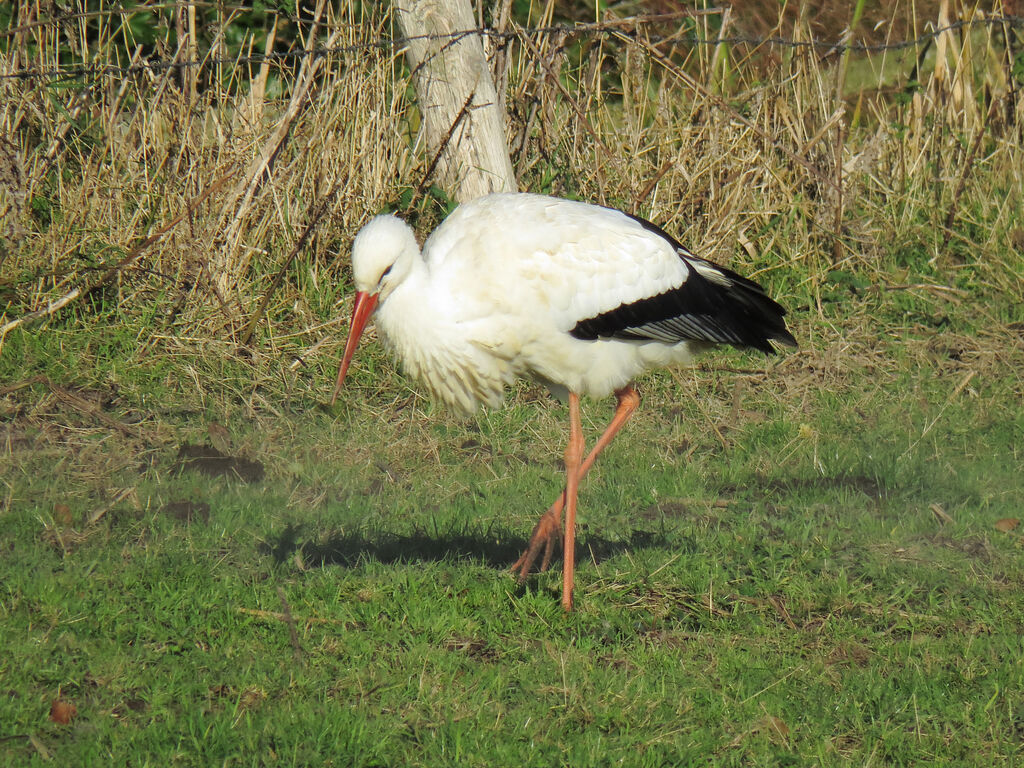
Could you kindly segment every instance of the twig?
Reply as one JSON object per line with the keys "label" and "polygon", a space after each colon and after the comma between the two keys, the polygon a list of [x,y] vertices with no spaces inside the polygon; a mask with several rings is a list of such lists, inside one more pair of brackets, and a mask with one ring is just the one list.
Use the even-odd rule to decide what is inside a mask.
{"label": "twig", "polygon": [[127,437],[133,438],[138,436],[137,430],[109,416],[97,405],[68,390],[50,383],[49,386],[52,392],[60,399],[77,410],[90,416],[107,426],[120,432]]}
{"label": "twig", "polygon": [[112,500],[104,506],[99,508],[92,513],[86,523],[86,528],[95,524],[111,509],[116,505],[135,492],[135,487],[128,488],[124,488],[117,492]]}
{"label": "twig", "polygon": [[845,134],[843,123],[839,122],[837,126],[837,140],[835,148],[835,177],[836,197],[833,240],[833,265],[838,264],[843,258],[842,226],[844,202],[843,187],[843,150]]}
{"label": "twig", "polygon": [[272,297],[280,285],[286,273],[296,256],[304,247],[314,229],[335,198],[342,182],[340,180],[327,195],[315,212],[299,239],[275,276],[271,284],[261,300],[260,304],[243,331],[240,341],[241,346],[248,345],[257,324],[263,316]]}
{"label": "twig", "polygon": [[441,157],[445,152],[453,137],[456,130],[464,118],[468,115],[469,109],[476,95],[475,88],[469,95],[463,106],[449,128],[446,135],[439,146],[406,208],[408,212],[423,195]]}
{"label": "twig", "polygon": [[43,159],[41,167],[32,174],[31,179],[32,184],[45,177],[56,158],[66,135],[82,111],[89,99],[91,88],[84,88],[75,95],[66,110],[68,117],[59,128],[51,142]]}
{"label": "twig", "polygon": [[664,163],[661,167],[648,182],[634,200],[631,206],[631,213],[637,216],[639,207],[647,198],[667,172],[675,166],[676,162],[676,158],[671,158]]}
{"label": "twig", "polygon": [[294,655],[297,661],[302,661],[303,657],[295,622],[292,616],[290,607],[284,591],[282,587],[278,586],[277,593],[282,604],[284,621],[287,625],[289,630],[291,643],[293,648]]}
{"label": "twig", "polygon": [[537,46],[524,35],[519,38],[530,52],[544,68],[551,82],[553,82],[566,101],[570,104],[577,114],[581,124],[608,160],[614,159],[614,155],[591,125],[584,110],[563,84],[558,72],[553,71],[551,64],[545,60]]}
{"label": "twig", "polygon": [[906,284],[893,284],[883,286],[887,290],[907,290],[920,289],[941,292],[945,292],[964,297],[970,295],[966,290],[938,284],[922,283],[908,283]]}
{"label": "twig", "polygon": [[[121,84],[113,101],[107,110],[108,120],[107,132],[112,134],[114,131],[114,125],[126,92],[132,80],[125,78]],[[135,65],[140,58],[144,47],[138,43],[133,53],[129,65]]]}
{"label": "twig", "polygon": [[898,459],[903,459],[911,453],[916,448],[935,426],[956,397],[958,397],[976,375],[978,371],[970,370],[957,385],[941,407],[936,415],[931,421],[923,430],[920,435],[901,455]]}
{"label": "twig", "polygon": [[25,322],[35,319],[47,316],[56,312],[81,295],[83,289],[79,286],[76,287],[61,297],[51,302],[45,307],[39,310],[33,311],[12,320],[0,327],[0,352],[2,352],[4,339],[9,332]]}
{"label": "twig", "polygon": [[[286,621],[288,617],[283,613],[259,609],[255,609],[243,607],[237,607],[237,612],[263,619],[269,619],[279,621]],[[351,625],[352,622],[340,619],[331,619],[319,617],[304,617],[302,620],[304,624],[322,624],[345,625]]]}
{"label": "twig", "polygon": [[740,702],[740,707],[774,687],[780,684],[796,673],[803,671],[803,666],[797,666],[789,672],[781,677],[778,678],[769,684]]}
{"label": "twig", "polygon": [[947,214],[944,225],[944,231],[942,247],[946,248],[952,236],[952,229],[960,198],[966,185],[967,178],[972,168],[982,140],[986,134],[989,121],[993,115],[998,101],[993,99],[989,109],[986,113],[981,125],[975,137],[968,155],[961,171]]}
{"label": "twig", "polygon": [[306,358],[318,352],[320,348],[331,340],[331,336],[325,336],[301,353],[294,355],[293,361],[289,366],[289,370],[294,371],[304,364]]}
{"label": "twig", "polygon": [[27,737],[29,741],[44,761],[49,761],[51,757],[50,753],[43,743],[39,740],[35,734],[29,733]]}
{"label": "twig", "polygon": [[0,397],[5,396],[18,390],[40,383],[49,384],[49,379],[44,375],[38,375],[4,387],[0,387]]}
{"label": "twig", "polygon": [[49,316],[79,297],[85,295],[108,282],[139,258],[146,250],[156,243],[168,232],[193,213],[210,195],[221,187],[233,174],[225,174],[201,193],[197,199],[168,223],[140,243],[119,262],[105,271],[94,281],[84,281],[42,309],[25,314],[0,326],[0,354],[3,350],[5,337],[11,331],[26,322]]}

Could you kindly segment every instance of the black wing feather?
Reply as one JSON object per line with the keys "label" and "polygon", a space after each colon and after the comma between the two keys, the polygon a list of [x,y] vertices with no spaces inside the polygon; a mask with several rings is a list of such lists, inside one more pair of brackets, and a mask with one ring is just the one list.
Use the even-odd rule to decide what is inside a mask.
{"label": "black wing feather", "polygon": [[[686,341],[728,344],[739,347],[752,347],[769,354],[775,353],[771,340],[790,346],[796,346],[796,341],[784,323],[785,309],[766,295],[760,285],[726,268],[695,256],[659,227],[639,217],[631,216],[637,222],[669,243],[690,268],[690,273],[682,285],[658,295],[628,303],[579,322],[570,332],[576,339],[589,340],[604,338],[671,343]],[[722,284],[704,277],[695,267],[697,263],[708,266],[722,276]]]}

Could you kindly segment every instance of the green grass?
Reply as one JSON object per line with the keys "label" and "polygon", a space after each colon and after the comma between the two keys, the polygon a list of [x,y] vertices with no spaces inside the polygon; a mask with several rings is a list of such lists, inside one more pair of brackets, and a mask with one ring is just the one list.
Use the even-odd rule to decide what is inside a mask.
{"label": "green grass", "polygon": [[[564,408],[521,388],[506,410],[459,422],[408,393],[415,390],[369,347],[341,404],[331,413],[308,395],[285,397],[274,410],[246,406],[242,365],[194,360],[207,387],[219,371],[222,390],[196,393],[187,377],[156,376],[127,352],[119,330],[56,337],[71,358],[90,350],[114,350],[91,369],[92,385],[119,380],[93,410],[39,382],[6,394],[0,591],[0,763],[7,765],[604,765],[1012,765],[1024,757],[1022,538],[994,527],[1023,508],[1019,352],[993,359],[988,349],[934,351],[937,336],[860,345],[840,356],[822,341],[776,362],[767,374],[731,374],[727,368],[762,364],[735,354],[710,355],[698,370],[652,375],[644,381],[645,406],[587,479],[582,494],[576,613],[561,613],[557,568],[518,587],[506,571],[537,516],[559,490]],[[232,452],[262,462],[267,476],[255,483],[178,469],[178,446],[203,441],[209,420],[232,427]],[[5,381],[28,380],[48,342],[24,336],[21,357],[6,356]],[[50,704],[59,696],[78,707],[70,725],[49,722]],[[585,403],[588,435],[598,431],[609,407]],[[209,505],[189,518],[165,505],[181,501]],[[121,488],[131,491],[89,526]],[[130,434],[111,428],[103,417],[131,425]],[[52,379],[74,375],[53,365]]]}
{"label": "green grass", "polygon": [[[694,370],[654,372],[640,381],[644,404],[581,488],[575,613],[560,610],[560,566],[519,586],[506,570],[561,485],[566,411],[537,388],[518,386],[504,410],[461,421],[429,403],[372,342],[363,345],[338,405],[327,407],[352,291],[347,251],[369,212],[395,208],[426,233],[450,202],[427,175],[433,152],[412,135],[413,90],[399,53],[359,45],[392,34],[387,11],[347,2],[327,5],[328,25],[354,53],[324,67],[291,123],[281,123],[294,72],[271,67],[265,99],[257,75],[243,68],[198,68],[193,92],[183,70],[60,86],[23,77],[3,81],[11,119],[0,148],[0,765],[139,766],[706,766],[1012,766],[1024,763],[1024,528],[1014,526],[1024,508],[1024,259],[1021,122],[999,34],[945,40],[963,78],[937,81],[931,52],[910,72],[921,50],[842,60],[764,46],[765,57],[722,47],[726,60],[657,48],[615,24],[609,35],[512,43],[507,106],[514,165],[524,187],[637,210],[702,253],[758,280],[788,308],[800,349],[770,360],[730,352],[707,355]],[[121,64],[125,41],[101,11],[10,28],[0,58],[11,73],[80,55],[83,64]],[[769,34],[806,39],[811,32],[782,6],[762,17]],[[584,403],[584,426],[591,441],[612,413],[609,403]],[[301,21],[279,16],[277,50],[308,38]],[[848,67],[845,87],[856,103],[837,101],[836,66]],[[937,26],[932,7],[913,14],[913,30]],[[179,43],[178,24],[159,26],[166,52]],[[63,725],[50,717],[58,698],[77,710]],[[227,455],[203,462],[188,457],[208,443]],[[224,24],[230,50],[250,25]],[[244,170],[273,149],[271,173]],[[906,39],[897,26],[879,29],[874,41]],[[849,19],[849,9],[832,5],[821,18]],[[842,196],[830,189],[842,161]]]}

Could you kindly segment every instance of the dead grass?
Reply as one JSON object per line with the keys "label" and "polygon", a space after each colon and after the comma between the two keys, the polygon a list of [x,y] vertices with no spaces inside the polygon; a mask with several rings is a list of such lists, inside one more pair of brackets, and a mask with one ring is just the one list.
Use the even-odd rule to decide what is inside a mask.
{"label": "dead grass", "polygon": [[[908,358],[955,376],[1021,369],[1022,340],[1011,297],[1024,296],[1024,266],[1015,243],[1024,201],[1024,108],[1001,26],[987,24],[940,35],[892,91],[893,53],[831,55],[814,48],[744,45],[686,46],[685,34],[747,33],[761,12],[749,16],[678,18],[649,23],[625,21],[577,34],[533,34],[507,20],[508,46],[489,41],[504,63],[510,144],[521,187],[625,207],[658,222],[703,254],[765,280],[790,308],[803,349],[773,369],[792,397],[808,404],[814,392],[855,386],[866,376],[899,376]],[[368,215],[384,207],[405,205],[422,228],[430,228],[444,199],[425,191],[431,154],[415,140],[418,118],[401,53],[372,43],[396,34],[387,14],[365,15],[360,4],[340,3],[294,36],[293,51],[325,44],[338,52],[260,65],[225,63],[223,40],[208,51],[200,68],[139,69],[130,75],[86,74],[59,90],[48,78],[0,79],[0,209],[6,211],[0,267],[0,357],[23,353],[32,335],[76,328],[120,335],[117,372],[78,366],[66,373],[82,387],[116,384],[136,399],[143,397],[131,371],[167,368],[164,385],[215,411],[228,401],[251,413],[282,415],[294,404],[322,401],[326,369],[335,364],[345,316],[348,241]],[[0,64],[3,73],[50,67],[55,59],[113,65],[138,52],[119,16],[98,37],[88,15],[59,22],[31,15],[12,20]],[[192,55],[187,6],[154,46],[163,59],[181,61]],[[917,34],[929,23],[983,21],[982,12],[941,2],[911,24]],[[819,20],[806,13],[778,18],[772,33],[794,40],[809,40]],[[282,32],[275,28],[236,50],[280,49]],[[908,32],[906,8],[894,8],[888,41]],[[137,430],[103,422],[103,413],[65,404],[103,428]],[[559,23],[551,5],[523,25]],[[381,401],[382,422],[401,409]],[[388,399],[415,396],[392,387]],[[88,52],[67,40],[93,41]]]}

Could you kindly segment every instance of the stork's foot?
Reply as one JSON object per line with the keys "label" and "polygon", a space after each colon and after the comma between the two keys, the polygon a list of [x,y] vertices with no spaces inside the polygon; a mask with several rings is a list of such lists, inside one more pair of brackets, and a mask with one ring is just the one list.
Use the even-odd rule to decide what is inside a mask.
{"label": "stork's foot", "polygon": [[526,579],[543,547],[543,554],[539,570],[544,572],[549,567],[552,555],[556,546],[561,544],[563,536],[561,521],[562,505],[556,504],[551,507],[540,519],[534,529],[526,549],[519,559],[509,569],[518,573],[518,581],[522,584]]}

